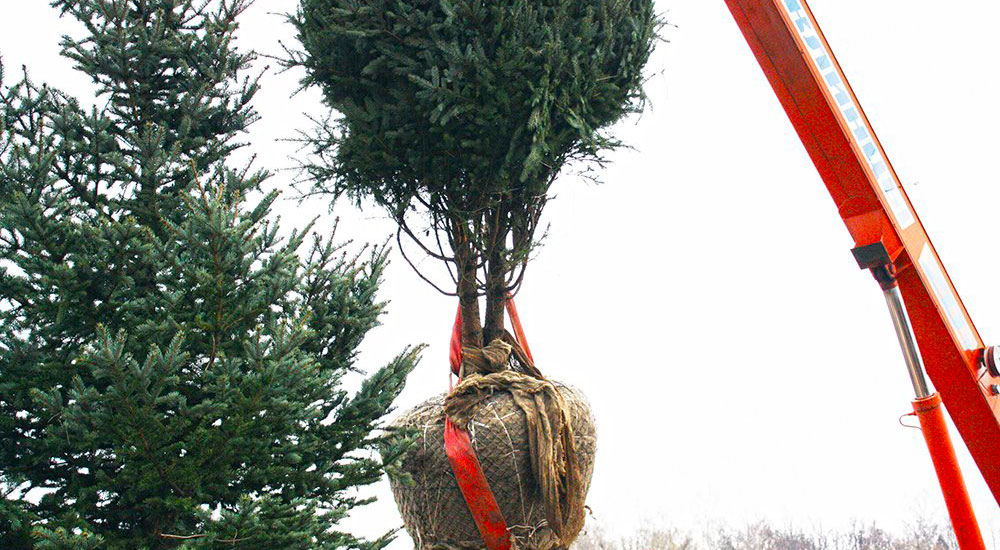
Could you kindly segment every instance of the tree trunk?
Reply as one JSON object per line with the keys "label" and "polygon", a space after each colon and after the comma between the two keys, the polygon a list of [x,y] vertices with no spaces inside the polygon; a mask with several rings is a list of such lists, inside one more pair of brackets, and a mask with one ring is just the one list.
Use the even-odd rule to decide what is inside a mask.
{"label": "tree trunk", "polygon": [[504,204],[501,204],[498,208],[491,212],[487,219],[490,241],[488,249],[486,272],[486,307],[484,327],[484,344],[489,344],[492,340],[502,336],[504,328],[506,294],[505,290],[506,268],[505,256],[504,252],[509,229],[506,224]]}
{"label": "tree trunk", "polygon": [[480,318],[480,311],[478,297],[478,286],[476,280],[477,269],[475,257],[462,261],[459,267],[460,277],[458,286],[462,321],[462,342],[463,346],[483,347],[483,333]]}
{"label": "tree trunk", "polygon": [[462,346],[468,346],[483,347],[483,336],[478,297],[479,291],[477,280],[478,257],[468,238],[465,228],[459,224],[455,224],[454,231],[455,255],[458,273],[458,290],[462,320]]}
{"label": "tree trunk", "polygon": [[504,329],[506,295],[504,287],[505,273],[505,263],[503,259],[503,255],[500,250],[493,250],[488,262],[487,269],[486,310],[484,328],[484,343],[488,344],[492,340],[502,336]]}

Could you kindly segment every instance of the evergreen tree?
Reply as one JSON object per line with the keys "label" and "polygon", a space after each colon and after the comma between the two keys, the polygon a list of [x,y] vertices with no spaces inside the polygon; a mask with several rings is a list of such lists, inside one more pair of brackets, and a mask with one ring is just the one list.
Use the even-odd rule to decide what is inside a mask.
{"label": "evergreen tree", "polygon": [[[147,549],[236,547],[298,549],[381,548],[391,536],[368,542],[336,530],[336,523],[365,501],[355,488],[374,482],[405,446],[379,428],[416,361],[417,349],[409,349],[365,379],[354,395],[341,388],[342,377],[356,369],[356,349],[384,310],[375,294],[387,259],[379,246],[350,253],[330,237],[311,236],[312,224],[282,239],[268,214],[277,196],[262,189],[268,173],[227,167],[226,162],[256,115],[250,105],[259,81],[245,75],[253,57],[234,48],[233,37],[248,0],[55,0],[52,5],[84,25],[84,38],[64,38],[63,51],[97,85],[97,107],[85,108],[77,98],[25,78],[0,88],[0,476],[0,540],[5,548]],[[371,454],[376,445],[390,449],[379,462]]]}
{"label": "evergreen tree", "polygon": [[[317,157],[307,168],[314,192],[370,200],[386,209],[406,235],[427,254],[447,264],[455,286],[438,290],[461,298],[464,345],[481,346],[502,335],[506,297],[519,289],[552,184],[568,161],[601,161],[603,152],[621,145],[607,130],[612,123],[643,108],[643,69],[653,49],[659,24],[651,0],[302,0],[294,20],[303,50],[290,52],[289,64],[306,68],[305,85],[321,88],[327,105],[337,113],[308,138]],[[484,323],[480,321],[479,299],[485,295]]]}

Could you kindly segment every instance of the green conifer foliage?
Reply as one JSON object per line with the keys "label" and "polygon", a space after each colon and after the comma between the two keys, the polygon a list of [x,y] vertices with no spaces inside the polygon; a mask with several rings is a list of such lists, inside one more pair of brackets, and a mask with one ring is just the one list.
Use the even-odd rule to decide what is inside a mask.
{"label": "green conifer foliage", "polygon": [[[64,52],[98,87],[97,107],[85,108],[71,95],[24,79],[0,88],[0,497],[0,538],[5,548],[137,549],[218,547],[303,549],[380,548],[391,538],[365,542],[335,528],[351,509],[367,502],[355,489],[374,482],[405,445],[379,428],[417,359],[417,349],[409,349],[365,379],[357,393],[345,392],[341,378],[356,369],[356,350],[385,307],[375,296],[386,261],[382,247],[350,252],[329,237],[310,236],[312,225],[283,238],[268,214],[277,196],[261,190],[268,173],[227,167],[225,163],[256,116],[250,104],[258,83],[244,75],[253,56],[235,50],[232,39],[246,0],[56,0],[53,5],[85,25],[86,37],[64,41]],[[388,448],[382,463],[372,457],[375,446]]]}
{"label": "green conifer foliage", "polygon": [[[620,145],[607,131],[609,125],[642,108],[643,68],[653,48],[659,23],[649,0],[302,0],[295,21],[303,51],[290,53],[290,64],[306,67],[305,85],[317,85],[338,116],[319,125],[318,132],[309,137],[317,157],[307,170],[315,192],[371,199],[388,210],[405,234],[422,246],[424,252],[453,266],[454,287],[438,289],[461,297],[466,345],[488,342],[502,331],[504,297],[519,288],[552,183],[565,165],[572,160],[600,161],[602,152]],[[486,295],[485,336],[480,333],[478,296]]]}

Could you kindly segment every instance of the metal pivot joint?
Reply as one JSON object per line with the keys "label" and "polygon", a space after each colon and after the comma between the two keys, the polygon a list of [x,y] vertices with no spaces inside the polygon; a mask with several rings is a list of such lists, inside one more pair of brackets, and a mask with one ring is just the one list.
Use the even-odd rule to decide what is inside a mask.
{"label": "metal pivot joint", "polygon": [[982,367],[988,370],[989,373],[994,377],[1000,377],[1000,347],[996,346],[989,346],[982,350],[979,360]]}
{"label": "metal pivot joint", "polygon": [[896,269],[885,247],[881,242],[856,248],[851,250],[861,269],[869,269],[880,286],[890,312],[894,327],[917,399],[927,398],[930,393],[921,357],[916,343],[916,339],[896,279]]}

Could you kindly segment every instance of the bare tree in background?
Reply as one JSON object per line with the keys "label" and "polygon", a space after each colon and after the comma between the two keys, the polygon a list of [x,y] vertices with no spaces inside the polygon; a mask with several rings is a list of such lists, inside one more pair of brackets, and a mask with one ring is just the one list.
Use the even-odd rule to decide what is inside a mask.
{"label": "bare tree in background", "polygon": [[600,525],[592,525],[576,541],[572,550],[836,550],[958,550],[957,542],[949,525],[919,518],[900,535],[893,534],[873,524],[859,524],[843,531],[823,532],[808,531],[786,526],[778,526],[762,521],[737,529],[725,527],[695,535],[645,522],[635,534],[623,537],[610,536]]}

